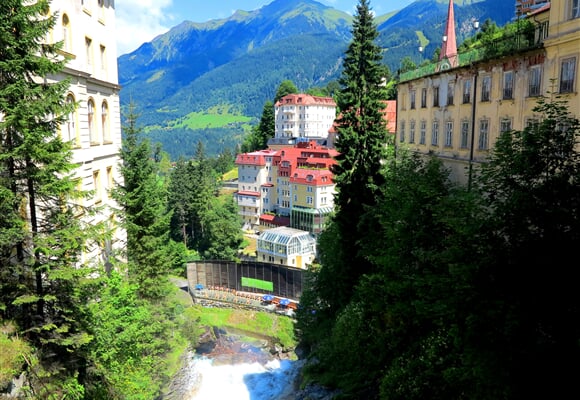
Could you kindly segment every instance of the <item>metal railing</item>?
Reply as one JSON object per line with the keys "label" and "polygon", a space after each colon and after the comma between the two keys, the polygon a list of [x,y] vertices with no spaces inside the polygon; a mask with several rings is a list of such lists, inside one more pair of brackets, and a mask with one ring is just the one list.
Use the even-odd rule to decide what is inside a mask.
{"label": "metal railing", "polygon": [[[533,29],[526,29],[519,32],[505,34],[500,38],[486,42],[482,41],[481,45],[464,52],[458,54],[458,64],[451,69],[469,66],[476,62],[480,62],[493,59],[523,51],[530,50],[536,48],[541,48],[548,34],[548,22],[544,22]],[[413,80],[434,74],[440,71],[441,62],[433,62],[417,68],[413,70],[404,72],[399,75],[399,81],[404,82]]]}

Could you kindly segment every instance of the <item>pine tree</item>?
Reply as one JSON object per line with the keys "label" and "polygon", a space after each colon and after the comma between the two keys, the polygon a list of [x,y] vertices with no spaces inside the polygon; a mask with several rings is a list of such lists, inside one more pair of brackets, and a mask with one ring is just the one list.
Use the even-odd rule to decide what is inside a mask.
{"label": "pine tree", "polygon": [[[90,239],[99,240],[95,229],[84,225],[76,216],[77,200],[83,196],[77,189],[69,144],[62,141],[56,132],[74,106],[67,104],[65,100],[69,84],[67,80],[52,82],[55,75],[62,71],[67,61],[59,54],[60,44],[45,44],[47,35],[54,26],[55,16],[49,14],[49,1],[24,2],[18,0],[3,0],[0,5],[0,195],[4,199],[2,207],[7,213],[1,224],[0,244],[2,251],[0,318],[15,320],[24,331],[24,336],[37,348],[36,361],[28,360],[31,389],[38,398],[50,395],[61,397],[77,398],[83,394],[74,375],[84,363],[83,350],[89,338],[85,328],[84,306],[87,302],[80,283],[89,272],[79,266],[80,255]],[[11,248],[7,240],[13,240]]]}
{"label": "pine tree", "polygon": [[366,209],[376,206],[379,191],[385,180],[383,163],[388,155],[387,146],[390,140],[383,113],[387,96],[384,80],[385,67],[381,64],[382,56],[380,47],[374,42],[378,35],[368,0],[360,0],[353,24],[353,39],[348,48],[345,56],[343,72],[339,82],[343,88],[337,95],[337,104],[340,114],[337,120],[338,137],[335,145],[339,153],[337,159],[338,163],[333,170],[337,189],[335,198],[336,216],[333,223],[337,224],[340,257],[330,256],[332,260],[340,259],[339,264],[324,265],[319,278],[326,282],[334,295],[327,300],[332,307],[339,308],[347,304],[358,279],[362,275],[372,270],[370,263],[359,255],[359,247],[357,240],[365,228],[358,225],[359,217]]}
{"label": "pine tree", "polygon": [[128,272],[130,281],[138,285],[139,294],[145,299],[156,300],[164,297],[168,278],[168,271],[171,262],[168,247],[171,213],[167,211],[167,194],[165,186],[158,176],[155,162],[151,159],[153,155],[149,142],[139,138],[140,130],[137,126],[137,116],[131,103],[127,117],[127,124],[124,128],[124,139],[121,154],[122,163],[120,168],[124,183],[117,186],[113,192],[114,197],[123,209],[123,220],[127,234],[127,250]]}

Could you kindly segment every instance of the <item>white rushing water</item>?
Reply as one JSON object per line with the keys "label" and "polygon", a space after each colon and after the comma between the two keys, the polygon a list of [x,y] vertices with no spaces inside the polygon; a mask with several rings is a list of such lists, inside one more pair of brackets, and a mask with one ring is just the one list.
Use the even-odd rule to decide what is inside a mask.
{"label": "white rushing water", "polygon": [[194,382],[189,395],[185,400],[278,400],[286,398],[293,392],[293,385],[299,370],[298,361],[281,360],[273,360],[263,365],[257,362],[252,363],[213,365],[213,359],[203,357],[192,360],[192,378],[190,382]]}

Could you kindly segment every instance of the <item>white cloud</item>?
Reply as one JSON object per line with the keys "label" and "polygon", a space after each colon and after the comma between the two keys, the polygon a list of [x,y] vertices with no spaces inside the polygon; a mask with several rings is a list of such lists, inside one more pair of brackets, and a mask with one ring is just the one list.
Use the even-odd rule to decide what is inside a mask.
{"label": "white cloud", "polygon": [[174,17],[163,10],[172,6],[172,0],[118,0],[116,3],[116,23],[117,53],[119,56],[130,52],[134,50],[144,43],[149,42],[158,35],[167,32],[173,25]]}

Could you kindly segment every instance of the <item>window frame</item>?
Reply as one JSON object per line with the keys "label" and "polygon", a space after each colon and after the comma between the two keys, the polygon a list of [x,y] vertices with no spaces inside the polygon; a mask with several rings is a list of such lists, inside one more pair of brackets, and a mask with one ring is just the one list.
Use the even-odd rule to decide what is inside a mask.
{"label": "window frame", "polygon": [[481,93],[481,101],[484,102],[490,102],[491,100],[491,76],[487,75],[483,76],[482,80]]}
{"label": "window frame", "polygon": [[452,147],[453,143],[453,127],[454,125],[452,120],[446,122],[445,142],[444,146],[447,147]]}
{"label": "window frame", "polygon": [[438,140],[439,138],[439,121],[437,120],[433,120],[432,125],[431,144],[433,146],[437,146],[438,148],[439,144]]}
{"label": "window frame", "polygon": [[470,123],[468,120],[464,120],[461,124],[461,137],[460,148],[465,149],[469,148],[469,141]]}
{"label": "window frame", "polygon": [[463,104],[467,104],[471,103],[471,79],[468,79],[463,82]]}
{"label": "window frame", "polygon": [[515,75],[513,70],[508,70],[510,71],[504,71],[503,75],[502,88],[502,99],[505,100],[513,100],[514,90],[514,79],[515,79],[514,75]]}
{"label": "window frame", "polygon": [[[574,84],[576,77],[577,60],[575,56],[568,57],[562,58],[562,61],[560,62],[559,85],[559,93],[573,93],[574,89]],[[572,74],[568,79],[564,80],[564,74]],[[568,67],[565,71],[565,66],[568,66]],[[570,63],[572,67],[569,67]]]}
{"label": "window frame", "polygon": [[426,121],[424,120],[421,121],[420,130],[420,142],[419,144],[425,145],[426,143]]}
{"label": "window frame", "polygon": [[542,82],[542,65],[534,65],[530,67],[528,77],[528,97],[538,97],[542,95],[542,87],[541,89]]}
{"label": "window frame", "polygon": [[478,144],[478,150],[488,150],[489,148],[489,120],[484,118],[480,120],[480,124]]}

